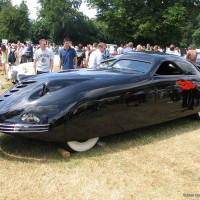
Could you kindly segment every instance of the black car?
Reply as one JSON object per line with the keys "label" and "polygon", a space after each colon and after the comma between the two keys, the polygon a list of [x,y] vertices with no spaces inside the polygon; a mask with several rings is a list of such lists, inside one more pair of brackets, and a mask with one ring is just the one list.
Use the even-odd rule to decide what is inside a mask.
{"label": "black car", "polygon": [[199,114],[200,110],[199,103],[200,72],[198,68],[180,56],[165,54],[161,54],[138,52],[131,52],[116,57],[103,62],[94,69],[80,69],[44,74],[28,78],[15,85],[6,92],[0,98],[0,132],[17,136],[22,136],[65,143],[69,150],[74,151],[85,151],[93,147],[97,142],[99,137],[114,134],[171,120],[189,115]]}

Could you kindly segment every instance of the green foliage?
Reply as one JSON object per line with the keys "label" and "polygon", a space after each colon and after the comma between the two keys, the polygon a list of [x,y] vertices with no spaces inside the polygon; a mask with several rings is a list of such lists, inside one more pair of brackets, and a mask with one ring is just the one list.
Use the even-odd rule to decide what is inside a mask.
{"label": "green foliage", "polygon": [[1,10],[7,1],[8,0],[0,0],[0,10]]}
{"label": "green foliage", "polygon": [[107,32],[110,38],[114,41],[118,41],[118,43],[130,41],[134,41],[136,43],[146,44],[148,42],[156,44],[165,45],[169,45],[170,43],[174,43],[177,45],[186,45],[191,42],[191,37],[193,33],[190,29],[194,30],[197,25],[197,16],[199,12],[200,5],[200,1],[196,0],[185,1],[181,0],[177,0],[176,2],[172,0],[167,0],[163,1],[157,0],[111,0],[107,1],[103,0],[87,0],[88,4],[98,9],[98,16],[97,20],[106,23],[107,27]]}
{"label": "green foliage", "polygon": [[6,0],[2,5],[3,5],[0,11],[0,28],[1,26],[0,33],[0,37],[1,39],[4,38],[8,39],[9,42],[15,42],[18,40],[23,41],[27,38],[29,37],[30,20],[29,21],[28,14],[28,9],[24,1],[19,6],[12,6],[10,0]]}
{"label": "green foliage", "polygon": [[29,17],[29,11],[27,6],[24,2],[23,0],[22,2],[19,6],[18,8],[17,6],[17,14],[18,28],[17,30],[20,35],[19,36],[20,41],[22,41],[26,40],[29,36],[29,32],[31,25],[31,23]]}
{"label": "green foliage", "polygon": [[166,12],[163,16],[163,23],[161,28],[165,30],[168,30],[171,34],[168,35],[171,37],[167,37],[166,35],[165,39],[169,42],[176,44],[180,44],[180,38],[183,38],[183,34],[185,30],[185,22],[187,21],[186,18],[186,8],[177,3],[172,6],[167,8],[166,11]]}
{"label": "green foliage", "polygon": [[19,39],[19,36],[16,37],[15,29],[17,28],[17,20],[16,22],[15,17],[17,14],[17,10],[13,7],[9,1],[7,1],[3,6],[0,12],[0,28],[1,26],[0,33],[0,38],[4,38],[9,40],[10,41],[15,41]]}
{"label": "green foliage", "polygon": [[48,27],[47,25],[48,23],[43,19],[37,21],[33,22],[32,21],[32,26],[30,28],[30,37],[33,43],[37,44],[39,40],[40,39],[44,38],[49,40],[49,32],[47,28]]}
{"label": "green foliage", "polygon": [[40,11],[39,19],[37,20],[44,20],[46,23],[46,30],[48,31],[50,40],[51,40],[57,43],[62,43],[64,38],[64,37],[68,37],[75,43],[82,43],[86,44],[95,40],[98,32],[96,28],[94,23],[82,14],[77,11],[82,1],[72,0],[39,0],[40,3],[42,8]]}
{"label": "green foliage", "polygon": [[107,43],[115,43],[119,44],[131,41],[136,45],[149,43],[152,44],[157,44],[165,46],[173,43],[178,46],[185,47],[191,44],[195,46],[200,46],[200,18],[199,14],[200,4],[200,0],[190,0],[186,1],[180,0],[164,0],[166,1],[155,0],[86,0],[89,6],[97,9],[97,18],[92,20],[85,16],[78,10],[83,0],[38,0],[41,6],[37,21],[31,21],[28,17],[28,8],[24,1],[18,6],[12,6],[11,0],[0,0],[0,39],[5,38],[9,40],[9,42],[24,41],[29,37],[36,44],[40,38],[44,38],[56,43],[62,43],[65,36],[68,36],[75,44],[80,43],[87,44],[95,42],[103,41]]}
{"label": "green foliage", "polygon": [[198,24],[192,35],[192,43],[194,47],[195,45],[198,49],[200,46],[200,13],[197,18]]}
{"label": "green foliage", "polygon": [[195,46],[198,48],[200,47],[200,28],[197,29],[197,31],[196,29],[192,35],[193,41]]}

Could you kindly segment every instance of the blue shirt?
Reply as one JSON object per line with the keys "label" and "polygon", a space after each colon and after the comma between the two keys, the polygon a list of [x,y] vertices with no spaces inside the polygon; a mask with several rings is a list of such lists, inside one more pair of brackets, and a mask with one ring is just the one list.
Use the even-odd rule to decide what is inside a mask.
{"label": "blue shirt", "polygon": [[76,57],[76,53],[75,49],[74,49],[70,47],[69,48],[69,49],[62,48],[60,51],[60,57],[62,60],[62,70],[70,69],[74,69],[74,57]]}

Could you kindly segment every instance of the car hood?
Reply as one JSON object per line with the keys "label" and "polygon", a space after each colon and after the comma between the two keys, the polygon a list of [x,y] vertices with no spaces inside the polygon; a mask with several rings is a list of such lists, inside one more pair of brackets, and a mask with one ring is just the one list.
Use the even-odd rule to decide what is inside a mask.
{"label": "car hood", "polygon": [[13,119],[8,122],[11,123],[15,121],[13,117],[16,116],[20,116],[25,113],[33,113],[37,115],[42,115],[44,120],[48,117],[49,118],[55,119],[54,115],[62,115],[65,113],[76,104],[82,101],[94,99],[98,96],[102,96],[109,92],[114,92],[127,87],[131,82],[134,83],[146,79],[147,75],[139,74],[131,74],[114,72],[106,70],[102,71],[84,69],[82,70],[70,70],[63,72],[57,72],[45,74],[37,75],[39,76],[30,77],[15,85],[3,94],[0,98],[0,121],[2,122],[8,119]]}

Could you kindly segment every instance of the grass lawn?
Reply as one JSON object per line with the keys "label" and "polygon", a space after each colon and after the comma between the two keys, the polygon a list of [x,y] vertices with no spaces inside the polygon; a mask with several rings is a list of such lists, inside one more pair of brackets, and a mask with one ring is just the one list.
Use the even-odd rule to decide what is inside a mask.
{"label": "grass lawn", "polygon": [[10,87],[13,86],[13,82],[12,84],[11,82],[6,80],[6,78],[5,80],[6,76],[2,76],[1,73],[1,69],[0,72],[0,79],[2,87],[2,89],[0,91],[0,95],[4,92]]}
{"label": "grass lawn", "polygon": [[[190,117],[180,119],[154,126],[137,130],[130,131],[124,134],[114,135],[100,139],[106,144],[104,148],[96,146],[89,151],[83,153],[73,154],[68,158],[64,158],[56,151],[60,147],[57,143],[44,142],[10,136],[0,133],[0,199],[3,200],[64,200],[106,200],[166,200],[200,199],[200,158],[199,154],[200,146],[200,122]],[[6,88],[11,84],[3,80],[3,87]]]}

